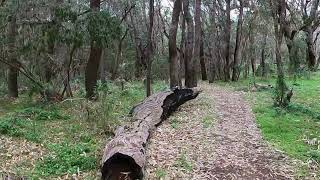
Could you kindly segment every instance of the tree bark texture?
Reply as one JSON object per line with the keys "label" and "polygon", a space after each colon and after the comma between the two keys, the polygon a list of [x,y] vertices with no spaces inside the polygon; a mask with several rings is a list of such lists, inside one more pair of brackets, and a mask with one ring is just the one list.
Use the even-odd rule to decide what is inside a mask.
{"label": "tree bark texture", "polygon": [[18,69],[15,67],[18,67],[17,55],[16,48],[16,39],[17,31],[16,16],[14,15],[13,14],[10,18],[10,20],[8,26],[8,39],[9,37],[8,51],[9,61],[12,65],[13,66],[9,66],[8,79],[8,93],[9,97],[15,98],[18,97],[18,84],[17,80],[18,76]]}
{"label": "tree bark texture", "polygon": [[173,11],[172,15],[172,19],[169,34],[169,58],[170,82],[170,87],[176,87],[180,85],[181,84],[179,76],[179,61],[178,57],[176,41],[178,25],[179,23],[179,18],[182,7],[182,5],[181,0],[176,0],[174,3]]}
{"label": "tree bark texture", "polygon": [[[91,46],[89,59],[87,63],[85,75],[85,81],[86,93],[86,97],[90,99],[94,97],[95,93],[96,86],[97,82],[99,66],[101,58],[102,52],[102,48],[98,46],[96,42],[93,40],[91,40]],[[90,7],[94,13],[100,11],[100,0],[90,0]]]}
{"label": "tree bark texture", "polygon": [[189,0],[184,0],[183,2],[183,6],[184,14],[187,25],[187,32],[185,50],[185,86],[190,88],[198,86],[197,85],[196,72],[195,65],[196,65],[193,57],[194,49],[194,26],[193,19],[190,12],[189,5]]}
{"label": "tree bark texture", "polygon": [[232,77],[232,81],[237,81],[239,80],[240,72],[240,67],[241,55],[241,51],[242,33],[243,15],[243,5],[242,0],[239,0],[240,6],[239,14],[238,19],[237,28],[236,39],[236,43],[234,55],[233,72]]}
{"label": "tree bark texture", "polygon": [[225,60],[224,73],[225,81],[229,81],[230,79],[230,51],[231,27],[231,0],[226,0],[226,17],[225,34],[225,53]]}

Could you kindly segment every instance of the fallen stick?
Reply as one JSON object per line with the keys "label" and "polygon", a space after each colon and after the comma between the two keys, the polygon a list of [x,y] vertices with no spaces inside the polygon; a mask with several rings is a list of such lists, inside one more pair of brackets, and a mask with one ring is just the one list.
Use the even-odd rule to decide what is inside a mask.
{"label": "fallen stick", "polygon": [[145,153],[147,141],[152,131],[175,110],[181,105],[186,102],[197,97],[200,92],[199,90],[191,89],[174,89],[176,90],[161,92],[153,95],[147,98],[141,103],[134,107],[131,112],[134,123],[129,126],[124,126],[117,129],[115,133],[115,136],[105,147],[101,165],[102,179],[107,180],[116,180],[121,179],[134,180],[143,178],[143,169],[146,163],[146,157]]}

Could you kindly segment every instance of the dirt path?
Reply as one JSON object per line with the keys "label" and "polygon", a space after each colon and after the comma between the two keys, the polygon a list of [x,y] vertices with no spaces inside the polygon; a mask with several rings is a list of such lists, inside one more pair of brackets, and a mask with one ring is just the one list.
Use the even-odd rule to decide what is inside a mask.
{"label": "dirt path", "polygon": [[196,180],[207,179],[213,180],[218,179],[293,179],[293,167],[290,166],[289,159],[280,153],[267,146],[262,139],[260,131],[256,125],[254,116],[248,104],[244,101],[240,92],[232,92],[221,87],[203,84],[201,86],[203,93],[195,100],[189,102],[184,105],[153,133],[148,148],[148,164],[146,170],[146,179],[180,179],[187,180],[192,179]]}

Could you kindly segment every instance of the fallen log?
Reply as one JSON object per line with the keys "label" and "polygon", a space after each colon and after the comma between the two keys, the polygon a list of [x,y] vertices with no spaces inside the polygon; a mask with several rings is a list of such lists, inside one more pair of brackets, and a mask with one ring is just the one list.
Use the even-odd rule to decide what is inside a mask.
{"label": "fallen log", "polygon": [[102,179],[107,180],[130,179],[134,180],[143,178],[143,171],[146,161],[145,150],[147,141],[151,132],[164,120],[169,117],[169,115],[181,105],[186,102],[197,97],[200,91],[193,89],[174,89],[176,90],[161,92],[153,95],[147,98],[141,103],[134,107],[131,112],[132,118],[134,122],[132,125],[118,128],[115,133],[115,137],[107,144],[104,150],[104,154],[102,160],[101,170],[102,174]]}

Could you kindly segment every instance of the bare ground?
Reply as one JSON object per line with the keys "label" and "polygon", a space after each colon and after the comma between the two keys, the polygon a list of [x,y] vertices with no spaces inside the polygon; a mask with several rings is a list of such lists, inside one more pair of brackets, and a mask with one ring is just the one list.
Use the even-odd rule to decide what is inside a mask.
{"label": "bare ground", "polygon": [[267,145],[262,139],[261,133],[255,122],[255,118],[249,105],[243,100],[241,92],[233,92],[224,88],[212,85],[202,84],[201,88],[204,92],[195,100],[191,101],[180,107],[178,111],[174,114],[153,133],[148,146],[148,163],[146,169],[146,179],[192,179],[196,180],[207,179],[244,179],[248,180],[253,179],[294,179],[294,175],[295,163],[288,158],[283,154]]}

